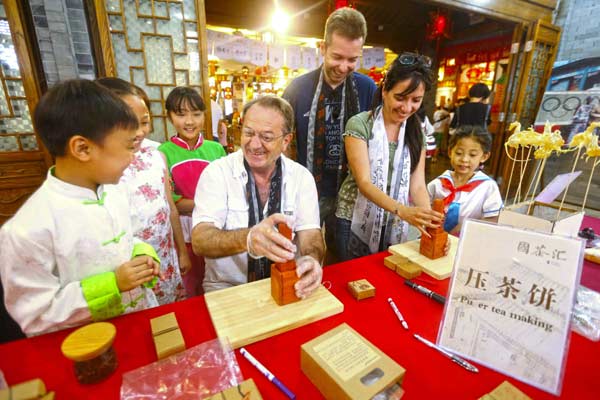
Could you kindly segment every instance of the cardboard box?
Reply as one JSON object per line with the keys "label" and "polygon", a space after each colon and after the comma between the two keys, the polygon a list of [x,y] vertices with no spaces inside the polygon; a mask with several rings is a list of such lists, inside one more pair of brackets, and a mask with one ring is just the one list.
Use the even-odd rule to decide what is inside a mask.
{"label": "cardboard box", "polygon": [[571,208],[563,207],[557,219],[558,206],[537,202],[533,202],[530,209],[531,200],[509,206],[500,211],[498,222],[500,224],[543,232],[559,234],[572,237],[577,237],[583,218],[584,212]]}
{"label": "cardboard box", "polygon": [[396,383],[400,384],[405,374],[405,369],[373,345],[344,322],[335,328],[308,342],[301,346],[301,369],[326,399],[337,400],[366,400]]}
{"label": "cardboard box", "polygon": [[262,397],[255,384],[252,378],[244,381],[238,385],[234,386],[205,399],[206,400],[262,400]]}

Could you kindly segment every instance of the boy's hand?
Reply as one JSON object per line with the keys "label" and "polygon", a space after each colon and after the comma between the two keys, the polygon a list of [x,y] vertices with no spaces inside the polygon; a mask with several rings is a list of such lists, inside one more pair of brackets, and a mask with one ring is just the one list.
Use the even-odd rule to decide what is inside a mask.
{"label": "boy's hand", "polygon": [[138,256],[116,268],[115,273],[117,285],[121,292],[125,292],[133,289],[143,284],[152,280],[156,276],[163,278],[160,273],[159,265],[151,256]]}

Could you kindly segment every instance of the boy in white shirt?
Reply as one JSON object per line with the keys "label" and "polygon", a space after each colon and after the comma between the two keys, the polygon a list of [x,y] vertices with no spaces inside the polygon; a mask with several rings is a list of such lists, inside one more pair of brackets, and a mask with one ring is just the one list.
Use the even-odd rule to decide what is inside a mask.
{"label": "boy in white shirt", "polygon": [[115,185],[132,159],[138,122],[136,116],[124,102],[108,90],[93,82],[84,80],[73,80],[59,84],[46,93],[37,105],[34,115],[35,126],[42,140],[57,162],[48,172],[47,179],[0,231],[0,275],[4,289],[4,300],[8,311],[26,335],[30,336],[96,320],[106,319],[129,311],[157,305],[154,295],[147,287],[159,273],[158,257],[151,247],[133,239],[127,197]]}

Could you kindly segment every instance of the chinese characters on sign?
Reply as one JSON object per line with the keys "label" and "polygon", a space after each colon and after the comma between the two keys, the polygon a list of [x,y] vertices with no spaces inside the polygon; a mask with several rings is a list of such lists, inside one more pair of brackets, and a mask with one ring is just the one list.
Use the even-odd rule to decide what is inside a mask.
{"label": "chinese characters on sign", "polygon": [[438,336],[438,344],[449,350],[554,394],[560,393],[569,328],[569,322],[583,260],[583,244],[582,240],[468,220],[462,230],[450,288],[443,319]]}

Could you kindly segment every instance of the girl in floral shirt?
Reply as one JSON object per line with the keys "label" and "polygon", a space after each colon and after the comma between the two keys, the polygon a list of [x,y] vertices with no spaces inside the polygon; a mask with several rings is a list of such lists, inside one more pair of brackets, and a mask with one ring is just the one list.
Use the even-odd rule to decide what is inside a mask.
{"label": "girl in floral shirt", "polygon": [[181,278],[191,267],[179,219],[179,215],[171,197],[166,162],[163,155],[145,138],[150,130],[150,118],[148,109],[143,100],[142,90],[119,78],[99,78],[97,82],[110,89],[127,103],[138,117],[140,127],[135,144],[135,158],[124,173],[119,184],[128,191],[130,203],[130,212],[134,236],[153,246],[161,260],[161,271],[164,277],[153,288],[159,304],[165,304],[184,299],[185,291]]}

